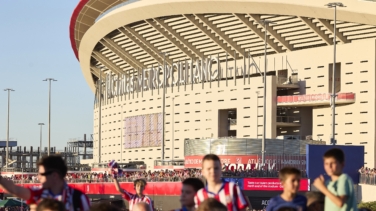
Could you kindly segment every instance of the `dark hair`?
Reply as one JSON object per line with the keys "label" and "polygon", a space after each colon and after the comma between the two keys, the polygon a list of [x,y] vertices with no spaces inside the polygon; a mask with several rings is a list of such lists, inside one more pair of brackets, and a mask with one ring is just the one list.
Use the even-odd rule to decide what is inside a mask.
{"label": "dark hair", "polygon": [[279,173],[279,177],[281,181],[285,181],[287,175],[296,175],[301,176],[301,174],[300,170],[294,167],[285,167],[281,169]]}
{"label": "dark hair", "polygon": [[202,162],[206,161],[207,160],[216,161],[220,162],[220,159],[217,155],[213,154],[208,154],[204,156],[202,160]]}
{"label": "dark hair", "polygon": [[343,163],[345,161],[345,157],[344,153],[341,149],[337,148],[332,148],[325,152],[324,157],[323,155],[324,159],[327,158],[333,158],[340,163]]}
{"label": "dark hair", "polygon": [[195,191],[196,192],[201,189],[204,188],[204,184],[201,179],[195,178],[189,178],[185,179],[182,183],[184,185],[188,185],[192,187]]}
{"label": "dark hair", "polygon": [[102,202],[97,204],[96,204],[90,207],[90,211],[119,211],[121,210],[117,207],[113,205],[108,202]]}
{"label": "dark hair", "polygon": [[66,163],[60,155],[52,155],[48,156],[43,156],[37,163],[37,167],[42,166],[44,167],[46,172],[48,171],[52,171],[57,172],[63,179],[66,175],[68,170],[67,167]]}
{"label": "dark hair", "polygon": [[36,211],[43,211],[47,209],[53,211],[66,211],[65,206],[63,202],[53,199],[45,198],[47,199],[43,199],[37,206]]}
{"label": "dark hair", "polygon": [[307,211],[324,211],[325,204],[324,206],[324,201],[319,200],[321,201],[316,201],[311,204],[307,207]]}
{"label": "dark hair", "polygon": [[199,205],[196,211],[227,211],[227,207],[217,200],[213,198],[207,198]]}
{"label": "dark hair", "polygon": [[147,185],[146,181],[142,179],[137,179],[134,181],[134,185],[135,187],[138,183],[139,184],[144,187]]}
{"label": "dark hair", "polygon": [[276,211],[297,211],[297,209],[293,207],[281,207]]}

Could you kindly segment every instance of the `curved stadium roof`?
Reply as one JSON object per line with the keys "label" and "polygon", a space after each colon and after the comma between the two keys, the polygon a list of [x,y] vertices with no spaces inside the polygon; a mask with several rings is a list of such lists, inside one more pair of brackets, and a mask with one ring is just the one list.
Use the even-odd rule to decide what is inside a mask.
{"label": "curved stadium roof", "polygon": [[268,54],[280,53],[329,45],[333,44],[333,33],[336,29],[338,43],[349,43],[364,39],[376,39],[376,3],[369,1],[346,0],[342,1],[347,7],[337,9],[337,28],[334,30],[333,9],[328,9],[324,5],[329,2],[321,0],[310,1],[290,0],[257,1],[253,0],[185,0],[181,1],[163,0],[129,0],[81,0],[74,11],[71,19],[70,32],[72,47],[81,64],[84,75],[90,87],[94,90],[94,83],[100,72],[96,65],[101,65],[115,73],[122,73],[129,74],[138,69],[145,68],[160,64],[163,60],[160,51],[169,52],[168,63],[188,59],[193,59],[205,57],[212,55],[219,55],[223,60],[227,55],[231,58],[241,58],[250,52],[252,56],[262,55],[264,51],[264,37],[265,29],[259,21],[270,20],[277,24],[268,27]]}

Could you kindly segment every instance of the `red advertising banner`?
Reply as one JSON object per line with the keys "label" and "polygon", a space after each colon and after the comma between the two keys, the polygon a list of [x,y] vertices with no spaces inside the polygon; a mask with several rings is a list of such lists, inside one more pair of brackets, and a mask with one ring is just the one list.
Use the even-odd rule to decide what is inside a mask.
{"label": "red advertising banner", "polygon": [[[244,181],[244,190],[261,191],[281,191],[283,190],[283,186],[281,184],[279,179],[277,178],[245,178]],[[309,191],[310,189],[310,183],[309,179],[302,179],[301,178],[299,191]]]}
{"label": "red advertising banner", "polygon": [[[262,167],[260,165],[262,161],[260,155],[219,155],[222,165],[226,165],[228,169],[234,170],[235,169],[240,169],[244,170],[261,168],[271,170],[278,170],[286,166],[296,167],[301,170],[306,170],[306,155],[265,155],[265,161],[266,165]],[[185,168],[202,168],[202,160],[203,156],[185,156]]]}

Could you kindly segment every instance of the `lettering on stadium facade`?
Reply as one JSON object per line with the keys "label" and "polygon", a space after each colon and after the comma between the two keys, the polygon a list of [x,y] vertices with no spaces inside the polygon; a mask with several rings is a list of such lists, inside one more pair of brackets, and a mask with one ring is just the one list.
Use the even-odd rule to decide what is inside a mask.
{"label": "lettering on stadium facade", "polygon": [[[102,98],[109,99],[118,96],[122,96],[133,93],[137,93],[145,91],[156,90],[170,87],[172,91],[175,86],[178,92],[181,87],[187,90],[187,85],[190,85],[193,90],[193,84],[198,84],[211,83],[217,81],[219,86],[219,81],[225,79],[226,81],[233,80],[236,86],[236,79],[243,78],[245,83],[243,84],[250,83],[250,75],[260,71],[253,58],[249,56],[248,59],[243,58],[243,63],[240,67],[236,65],[236,60],[228,61],[227,56],[225,62],[220,61],[219,57],[212,57],[194,61],[192,60],[187,60],[173,63],[172,65],[165,65],[166,69],[161,65],[147,69],[134,70],[134,72],[130,74],[114,74],[110,71],[106,73],[106,78],[102,78]],[[99,92],[100,80],[97,80],[96,89],[96,100],[98,100]],[[229,62],[233,66],[229,68]],[[225,67],[220,66],[225,63]]]}

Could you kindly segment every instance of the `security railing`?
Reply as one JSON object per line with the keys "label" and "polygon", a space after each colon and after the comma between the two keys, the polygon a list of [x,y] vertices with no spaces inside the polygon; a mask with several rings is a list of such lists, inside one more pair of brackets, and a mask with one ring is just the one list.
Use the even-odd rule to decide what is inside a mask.
{"label": "security railing", "polygon": [[277,122],[286,123],[300,123],[300,117],[292,116],[277,116]]}
{"label": "security railing", "polygon": [[232,125],[236,125],[237,123],[237,119],[229,119],[229,124]]}
{"label": "security railing", "polygon": [[360,182],[361,184],[376,185],[376,174],[373,173],[369,174],[365,173],[361,173],[360,176]]}
{"label": "security railing", "polygon": [[296,77],[282,77],[278,76],[276,81],[277,83],[277,85],[291,85],[295,84],[294,85],[298,84],[298,80],[297,82]]}

